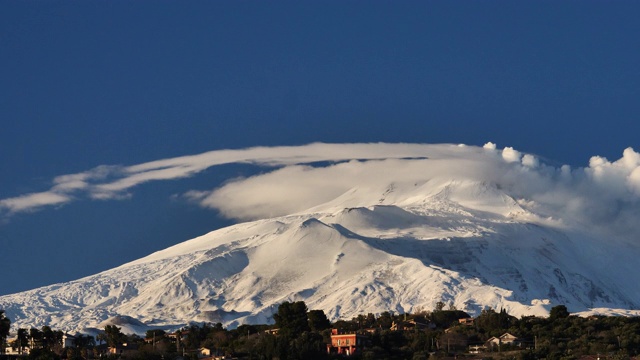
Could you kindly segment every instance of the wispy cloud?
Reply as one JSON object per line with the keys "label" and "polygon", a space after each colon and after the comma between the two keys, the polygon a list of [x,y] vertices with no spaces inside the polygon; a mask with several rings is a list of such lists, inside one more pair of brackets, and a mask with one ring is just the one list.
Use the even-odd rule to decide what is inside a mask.
{"label": "wispy cloud", "polygon": [[13,213],[22,212],[33,211],[43,207],[63,204],[73,200],[68,196],[63,195],[65,194],[60,194],[53,191],[45,191],[47,192],[33,193],[11,198],[0,200],[0,208],[4,208]]}
{"label": "wispy cloud", "polygon": [[190,177],[214,166],[233,163],[253,163],[265,166],[281,166],[322,161],[342,161],[354,158],[367,159],[395,157],[408,157],[423,153],[422,148],[426,145],[408,144],[327,144],[317,143],[296,147],[258,147],[236,150],[218,150],[195,155],[158,160],[130,166],[102,165],[84,172],[59,176],[53,179],[51,188],[45,191],[0,200],[0,208],[10,214],[38,210],[47,206],[60,205],[86,197],[91,199],[106,200],[122,199],[130,197],[129,191],[136,186],[152,181],[171,180]]}
{"label": "wispy cloud", "polygon": [[592,157],[586,167],[572,169],[568,166],[554,167],[541,162],[535,155],[522,153],[510,147],[500,150],[494,143],[488,143],[483,147],[452,145],[403,144],[333,144],[315,143],[302,146],[274,147],[259,147],[235,150],[218,150],[195,155],[158,160],[129,166],[100,166],[81,173],[59,176],[52,180],[52,186],[44,191],[0,200],[0,209],[6,214],[32,211],[85,199],[111,200],[131,197],[135,187],[148,182],[173,180],[194,176],[207,169],[220,165],[234,163],[248,163],[275,168],[269,172],[247,178],[233,180],[216,189],[186,189],[182,197],[205,207],[218,209],[227,216],[240,219],[250,219],[287,214],[308,209],[338,199],[356,199],[364,189],[383,189],[394,183],[421,184],[443,178],[466,179],[493,183],[516,197],[526,199],[531,207],[539,206],[565,216],[573,216],[584,221],[610,222],[640,230],[635,220],[640,214],[640,155],[631,148],[627,148],[620,159],[613,161],[597,156]]}

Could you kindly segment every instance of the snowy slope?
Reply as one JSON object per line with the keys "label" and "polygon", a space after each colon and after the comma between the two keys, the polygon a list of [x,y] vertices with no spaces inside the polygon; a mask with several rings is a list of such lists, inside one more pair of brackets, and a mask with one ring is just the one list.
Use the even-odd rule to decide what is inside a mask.
{"label": "snowy slope", "polygon": [[486,307],[507,309],[512,315],[545,315],[552,306],[565,303],[571,311],[628,313],[640,306],[640,290],[627,284],[638,284],[640,276],[634,267],[640,251],[633,243],[612,237],[605,241],[595,232],[560,221],[562,214],[532,206],[526,200],[514,198],[491,182],[431,177],[421,182],[397,182],[367,187],[355,187],[324,203],[295,214],[234,225],[179,244],[117,268],[75,281],[0,297],[0,304],[16,326],[26,327],[47,325],[66,330],[100,328],[112,322],[136,333],[152,327],[172,328],[193,321],[221,322],[229,327],[244,323],[267,323],[281,302],[304,300],[311,309],[323,309],[333,320],[389,310],[400,313],[433,308],[436,302],[443,301],[474,314]]}

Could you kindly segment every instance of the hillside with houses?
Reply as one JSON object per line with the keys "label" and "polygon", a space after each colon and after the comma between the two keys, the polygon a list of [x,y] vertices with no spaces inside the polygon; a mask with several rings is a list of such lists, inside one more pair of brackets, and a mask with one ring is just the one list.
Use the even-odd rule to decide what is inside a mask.
{"label": "hillside with houses", "polygon": [[124,334],[119,326],[107,325],[96,334],[70,334],[44,326],[40,329],[12,328],[6,329],[11,320],[1,315],[2,359],[148,359],[161,360],[278,359],[282,360],[331,359],[468,359],[521,359],[612,360],[640,358],[640,317],[571,316],[564,305],[553,307],[549,317],[526,316],[517,318],[502,310],[486,309],[475,318],[451,305],[447,308],[440,302],[432,312],[425,310],[410,314],[387,313],[359,315],[349,320],[341,320],[331,323],[322,310],[309,310],[303,301],[280,304],[274,317],[275,325],[241,325],[234,329],[226,329],[219,323],[195,323],[174,331],[160,329],[150,330],[143,334]]}

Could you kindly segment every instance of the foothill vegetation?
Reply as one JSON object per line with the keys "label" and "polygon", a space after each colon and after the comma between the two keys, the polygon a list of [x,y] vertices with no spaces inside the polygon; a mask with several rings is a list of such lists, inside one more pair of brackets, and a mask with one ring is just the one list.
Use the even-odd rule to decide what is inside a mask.
{"label": "foothill vegetation", "polygon": [[[440,303],[431,311],[424,310],[409,314],[394,314],[390,312],[361,315],[348,320],[329,321],[322,310],[308,310],[306,304],[301,301],[281,304],[274,315],[275,325],[241,325],[234,329],[225,329],[221,323],[208,323],[192,324],[172,333],[159,329],[147,331],[145,337],[122,333],[120,327],[109,325],[97,336],[75,335],[70,346],[64,347],[62,341],[63,333],[45,326],[40,329],[17,329],[16,336],[7,343],[11,322],[0,309],[0,342],[12,349],[23,349],[16,355],[0,355],[0,358],[49,359],[79,359],[106,358],[168,360],[209,358],[214,359],[298,360],[331,359],[407,359],[412,360],[443,359],[548,359],[577,360],[591,356],[595,359],[631,359],[640,353],[640,317],[571,316],[564,305],[554,307],[547,318],[529,316],[517,318],[502,310],[485,309],[474,319],[466,313]],[[332,334],[358,334],[359,343],[348,355],[333,346]]]}

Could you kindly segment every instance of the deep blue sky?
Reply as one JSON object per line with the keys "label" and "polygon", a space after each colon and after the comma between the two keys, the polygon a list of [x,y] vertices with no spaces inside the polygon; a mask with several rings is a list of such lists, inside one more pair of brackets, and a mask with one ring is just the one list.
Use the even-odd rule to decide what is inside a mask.
{"label": "deep blue sky", "polygon": [[[99,165],[125,165],[211,150],[262,145],[290,145],[314,142],[400,142],[484,144],[487,140],[574,166],[585,166],[592,154],[618,159],[625,147],[640,148],[640,60],[638,2],[542,1],[418,1],[212,1],[1,1],[0,10],[0,199],[47,190],[54,176],[85,171]],[[0,233],[0,295],[94,274],[232,222],[189,204],[168,198],[186,188],[209,189],[231,177],[250,174],[252,168],[228,165],[192,179],[139,186],[131,199],[120,201],[84,201],[3,218]]]}

